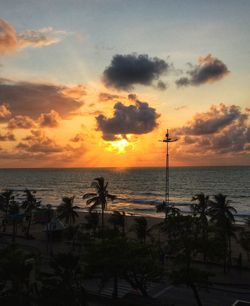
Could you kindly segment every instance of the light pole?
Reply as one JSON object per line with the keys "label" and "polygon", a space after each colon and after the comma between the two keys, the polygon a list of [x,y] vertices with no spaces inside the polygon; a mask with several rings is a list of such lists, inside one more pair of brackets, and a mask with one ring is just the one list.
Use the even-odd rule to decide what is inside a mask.
{"label": "light pole", "polygon": [[166,173],[166,177],[165,195],[165,206],[168,206],[169,204],[169,185],[170,187],[169,180],[169,143],[175,142],[179,139],[174,139],[170,138],[168,130],[165,136],[165,139],[161,141],[166,143],[166,165],[165,169]]}

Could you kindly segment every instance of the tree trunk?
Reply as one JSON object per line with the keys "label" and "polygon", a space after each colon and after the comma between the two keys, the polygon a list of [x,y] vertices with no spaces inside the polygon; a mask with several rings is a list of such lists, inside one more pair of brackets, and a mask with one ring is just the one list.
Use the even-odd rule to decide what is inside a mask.
{"label": "tree trunk", "polygon": [[202,306],[202,303],[200,297],[198,293],[198,291],[195,285],[193,284],[192,283],[191,288],[192,290],[196,300],[198,306]]}
{"label": "tree trunk", "polygon": [[102,217],[101,215],[102,219],[102,223],[101,225],[102,231],[101,229],[102,233],[102,239],[104,236],[104,208],[102,208]]}
{"label": "tree trunk", "polygon": [[16,237],[17,227],[16,221],[13,221],[13,229],[12,238],[12,242],[15,242]]}
{"label": "tree trunk", "polygon": [[232,257],[231,252],[232,254],[231,242],[231,238],[229,233],[228,241],[228,245],[229,259],[228,257],[229,261],[229,264],[231,267],[232,263]]}

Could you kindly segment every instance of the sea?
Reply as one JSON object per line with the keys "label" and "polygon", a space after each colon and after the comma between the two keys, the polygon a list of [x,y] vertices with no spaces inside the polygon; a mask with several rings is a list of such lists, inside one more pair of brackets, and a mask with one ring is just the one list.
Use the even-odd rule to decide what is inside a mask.
{"label": "sea", "polygon": [[[86,209],[86,204],[82,197],[85,193],[93,191],[91,188],[91,182],[98,177],[103,176],[109,184],[108,187],[109,192],[117,196],[116,201],[108,205],[108,211],[117,210],[126,212],[127,214],[163,217],[163,214],[156,213],[156,205],[161,203],[164,199],[165,189],[165,168],[66,168],[40,169],[0,169],[0,189],[11,189],[15,191],[17,199],[22,199],[24,188],[36,191],[36,196],[44,205],[49,204],[56,206],[60,204],[63,196],[75,196],[75,204],[82,209]],[[176,167],[170,168],[170,202],[181,209],[185,213],[190,213],[191,198],[195,195],[202,192],[211,197],[218,193],[222,193],[226,195],[238,212],[236,218],[242,220],[250,214],[250,166],[229,166],[225,167]]]}

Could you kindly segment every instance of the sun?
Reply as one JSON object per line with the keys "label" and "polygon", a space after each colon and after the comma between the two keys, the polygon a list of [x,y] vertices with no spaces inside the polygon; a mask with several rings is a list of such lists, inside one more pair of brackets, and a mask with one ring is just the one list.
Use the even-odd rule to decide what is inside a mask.
{"label": "sun", "polygon": [[106,142],[106,149],[109,151],[113,152],[117,152],[118,154],[122,154],[126,153],[127,149],[131,149],[133,146],[127,139],[123,138],[120,139],[115,141],[110,142]]}

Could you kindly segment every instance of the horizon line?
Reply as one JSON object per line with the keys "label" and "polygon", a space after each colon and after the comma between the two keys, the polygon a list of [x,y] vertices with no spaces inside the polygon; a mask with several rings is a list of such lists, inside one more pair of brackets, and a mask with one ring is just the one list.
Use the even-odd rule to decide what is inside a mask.
{"label": "horizon line", "polygon": [[[105,169],[144,169],[146,168],[150,169],[161,168],[165,169],[165,166],[131,166],[125,167],[127,166],[121,166],[113,167],[109,166],[91,167],[85,166],[87,167],[0,167],[0,170],[10,170],[35,169],[56,169]],[[213,168],[218,167],[216,168],[223,167],[250,167],[250,165],[246,165],[242,164],[243,165],[202,165],[188,166],[190,165],[182,166],[170,166],[170,168],[209,168],[207,167]]]}

